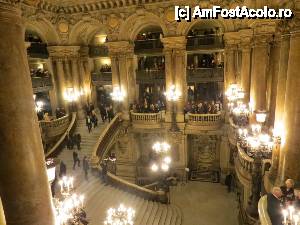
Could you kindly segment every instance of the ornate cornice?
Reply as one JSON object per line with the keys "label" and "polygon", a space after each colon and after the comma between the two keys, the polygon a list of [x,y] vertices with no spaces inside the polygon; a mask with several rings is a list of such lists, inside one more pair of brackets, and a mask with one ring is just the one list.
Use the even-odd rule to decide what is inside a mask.
{"label": "ornate cornice", "polygon": [[68,58],[79,57],[80,55],[79,51],[81,47],[79,46],[51,46],[47,47],[50,57],[55,58]]}
{"label": "ornate cornice", "polygon": [[171,49],[181,50],[185,50],[186,48],[186,46],[187,40],[185,36],[171,36],[173,37],[169,37],[161,38],[161,40],[164,46],[164,51],[173,50]]}
{"label": "ornate cornice", "polygon": [[128,53],[133,53],[134,51],[134,45],[131,43],[127,41],[115,41],[111,42],[107,42],[106,45],[108,47],[110,55],[111,54]]}

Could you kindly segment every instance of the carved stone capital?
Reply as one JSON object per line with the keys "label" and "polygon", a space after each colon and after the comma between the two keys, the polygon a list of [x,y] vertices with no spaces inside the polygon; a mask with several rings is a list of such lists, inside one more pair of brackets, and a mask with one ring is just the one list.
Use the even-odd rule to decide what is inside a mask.
{"label": "carved stone capital", "polygon": [[173,36],[171,37],[166,37],[161,39],[162,42],[164,46],[164,50],[166,51],[174,49],[182,50],[186,50],[186,45],[187,41],[185,36]]}
{"label": "carved stone capital", "polygon": [[238,45],[240,42],[240,34],[237,32],[228,32],[224,34],[224,38],[222,39],[224,39],[225,47],[225,51],[232,51],[236,50]]}
{"label": "carved stone capital", "polygon": [[253,39],[253,31],[250,29],[239,30],[240,38],[239,47],[242,51],[246,51],[247,52],[251,50],[251,47]]}
{"label": "carved stone capital", "polygon": [[80,46],[51,46],[47,47],[50,57],[55,58],[69,58],[78,57],[80,56],[79,52],[80,48]]}
{"label": "carved stone capital", "polygon": [[23,22],[21,19],[21,11],[17,5],[20,2],[18,1],[0,0],[0,20],[3,21],[10,23],[16,24],[22,26],[23,26]]}
{"label": "carved stone capital", "polygon": [[117,54],[124,53],[122,54],[133,53],[134,51],[134,45],[127,41],[115,41],[113,42],[107,42],[106,45],[107,46],[109,50],[109,54]]}

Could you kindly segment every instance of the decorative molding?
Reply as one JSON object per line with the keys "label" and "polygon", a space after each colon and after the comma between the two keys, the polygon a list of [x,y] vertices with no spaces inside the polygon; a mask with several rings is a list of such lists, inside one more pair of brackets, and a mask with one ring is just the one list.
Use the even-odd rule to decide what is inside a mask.
{"label": "decorative molding", "polygon": [[80,56],[79,51],[81,47],[79,46],[51,46],[47,47],[50,57],[57,58],[67,58],[78,57]]}

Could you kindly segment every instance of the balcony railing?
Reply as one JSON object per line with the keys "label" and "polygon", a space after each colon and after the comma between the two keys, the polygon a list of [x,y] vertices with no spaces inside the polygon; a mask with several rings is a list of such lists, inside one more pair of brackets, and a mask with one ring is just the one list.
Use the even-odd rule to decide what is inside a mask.
{"label": "balcony railing", "polygon": [[161,127],[162,117],[162,112],[154,113],[136,113],[132,111],[130,112],[131,118],[131,122],[132,120],[133,127],[138,128],[147,128],[151,129],[155,128],[159,128]]}
{"label": "balcony railing", "polygon": [[136,79],[138,84],[143,83],[164,83],[165,81],[165,70],[148,70],[150,71],[142,70],[137,70],[136,73]]}
{"label": "balcony railing", "polygon": [[187,39],[187,50],[203,49],[214,48],[222,48],[224,47],[223,43],[223,39],[222,36],[212,34],[214,35],[206,35],[188,36]]}
{"label": "balcony railing", "polygon": [[145,51],[150,50],[153,52],[161,52],[163,48],[163,45],[160,39],[149,39],[147,40],[137,40],[133,43],[135,43],[135,46],[134,51],[140,53],[141,53]]}
{"label": "balcony railing", "polygon": [[222,125],[223,117],[221,112],[217,114],[194,114],[188,113],[187,116],[187,121],[189,126],[195,126],[202,127],[202,129],[209,130],[217,129]]}
{"label": "balcony railing", "polygon": [[210,81],[222,82],[224,79],[224,69],[222,68],[198,68],[194,69],[187,69],[187,81],[190,82],[212,82]]}
{"label": "balcony railing", "polygon": [[112,84],[112,72],[93,72],[92,75],[92,83],[97,86],[98,85],[107,85]]}
{"label": "balcony railing", "polygon": [[49,91],[53,86],[52,82],[51,77],[31,77],[33,90],[34,90],[34,93],[45,91]]}
{"label": "balcony railing", "polygon": [[92,57],[108,57],[108,50],[107,46],[89,46],[89,56]]}

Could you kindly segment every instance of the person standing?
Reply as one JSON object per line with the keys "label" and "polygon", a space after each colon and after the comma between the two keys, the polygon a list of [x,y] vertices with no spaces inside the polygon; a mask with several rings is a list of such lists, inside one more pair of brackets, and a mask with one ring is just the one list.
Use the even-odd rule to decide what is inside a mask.
{"label": "person standing", "polygon": [[78,155],[79,154],[75,151],[73,151],[73,170],[75,170],[76,163],[78,163],[78,167],[80,167],[80,161]]}
{"label": "person standing", "polygon": [[232,180],[232,176],[230,173],[226,176],[225,181],[225,185],[227,186],[227,190],[229,194],[231,191]]}
{"label": "person standing", "polygon": [[113,108],[110,104],[110,106],[108,110],[108,116],[109,122],[113,119],[114,115]]}
{"label": "person standing", "polygon": [[86,124],[88,128],[89,133],[90,133],[92,128],[92,124],[91,117],[88,115],[86,118]]}
{"label": "person standing", "polygon": [[61,177],[66,176],[67,168],[66,167],[66,163],[65,165],[63,161],[60,162],[59,177]]}
{"label": "person standing", "polygon": [[281,201],[280,199],[282,196],[282,192],[280,188],[279,187],[275,187],[272,189],[272,193],[269,193],[267,196],[267,211],[270,217],[270,219],[272,223],[272,225],[282,225],[283,218],[282,217]]}
{"label": "person standing", "polygon": [[88,156],[84,156],[83,161],[82,163],[85,176],[85,179],[88,180],[88,176],[89,164],[87,157]]}
{"label": "person standing", "polygon": [[76,140],[77,150],[80,150],[82,148],[80,147],[81,141],[81,136],[78,132],[78,134],[76,134]]}

